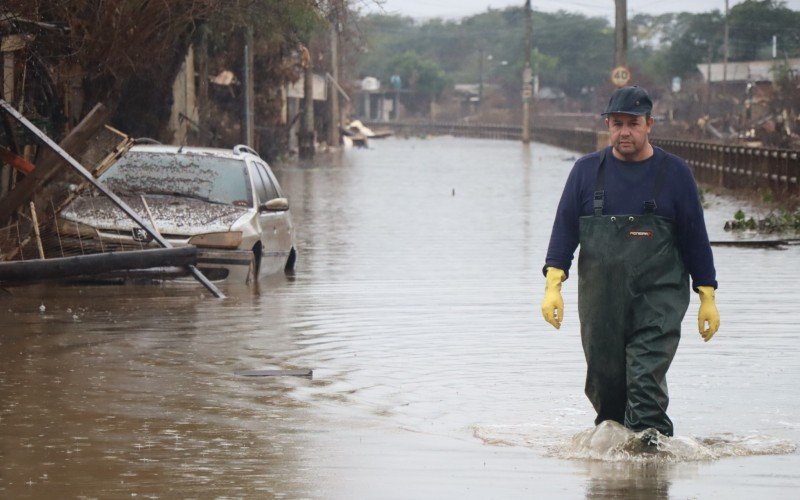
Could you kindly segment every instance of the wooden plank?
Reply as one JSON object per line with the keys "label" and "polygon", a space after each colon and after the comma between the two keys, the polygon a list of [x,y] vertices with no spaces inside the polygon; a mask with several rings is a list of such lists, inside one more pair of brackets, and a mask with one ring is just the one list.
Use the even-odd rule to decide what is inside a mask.
{"label": "wooden plank", "polygon": [[[41,158],[36,162],[36,168],[33,173],[27,176],[15,185],[8,195],[0,201],[0,224],[4,224],[18,208],[25,204],[34,194],[36,190],[52,179],[59,170],[65,170],[67,163],[54,151],[48,148],[41,148]],[[108,110],[104,105],[98,104],[70,133],[60,144],[61,148],[71,155],[77,153],[87,141],[101,130],[108,118]]]}
{"label": "wooden plank", "polygon": [[24,49],[28,41],[34,38],[31,36],[9,35],[0,39],[0,52],[11,52],[18,51]]}
{"label": "wooden plank", "polygon": [[197,248],[192,246],[187,247],[115,252],[39,260],[4,262],[0,262],[0,282],[29,282],[43,280],[56,280],[78,276],[91,276],[120,270],[143,269],[159,267],[187,266],[196,264],[197,258]]}
{"label": "wooden plank", "polygon": [[30,204],[30,208],[32,224],[33,228],[36,238],[37,247],[39,252],[40,259],[45,259],[45,254],[43,246],[37,217],[35,204],[31,200]]}
{"label": "wooden plank", "polygon": [[[109,127],[105,126],[87,141],[82,149],[75,157],[82,165],[86,165],[88,170],[96,177],[106,170],[128,151],[133,144],[133,140],[121,133]],[[70,169],[60,174],[53,181],[44,186],[34,194],[34,199],[37,204],[49,204],[56,212],[60,212],[66,206],[80,193],[88,187],[88,183],[79,175]],[[39,212],[40,218],[48,221],[53,219],[52,209],[45,212]],[[76,189],[70,189],[69,184],[80,186]]]}

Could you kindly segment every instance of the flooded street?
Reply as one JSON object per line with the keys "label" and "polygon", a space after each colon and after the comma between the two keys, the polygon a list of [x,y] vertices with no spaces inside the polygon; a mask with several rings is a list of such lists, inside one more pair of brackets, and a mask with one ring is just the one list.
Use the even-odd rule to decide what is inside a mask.
{"label": "flooded street", "polygon": [[[722,329],[706,345],[697,334],[695,293],[684,323],[681,344],[669,374],[670,415],[688,450],[670,460],[650,462],[622,456],[593,459],[570,438],[592,427],[594,412],[583,393],[585,366],[578,330],[577,278],[564,283],[565,320],[559,332],[543,321],[539,306],[545,285],[541,271],[556,205],[576,153],[546,145],[445,138],[373,141],[370,149],[318,156],[313,165],[279,165],[274,169],[289,198],[297,232],[299,257],[294,277],[275,276],[251,287],[222,286],[229,299],[216,300],[195,283],[154,286],[41,286],[0,290],[0,498],[28,497],[473,498],[599,498],[608,496],[658,498],[794,498],[800,485],[800,326],[800,245],[781,250],[715,247]],[[712,241],[734,239],[721,228],[742,204],[706,194],[706,216]],[[241,377],[236,371],[313,369],[313,377]]]}

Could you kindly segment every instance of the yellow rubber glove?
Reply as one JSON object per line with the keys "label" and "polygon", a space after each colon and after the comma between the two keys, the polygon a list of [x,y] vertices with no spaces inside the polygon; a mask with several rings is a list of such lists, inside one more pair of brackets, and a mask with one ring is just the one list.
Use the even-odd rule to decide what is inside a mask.
{"label": "yellow rubber glove", "polygon": [[713,287],[709,286],[698,286],[698,290],[701,303],[698,314],[698,330],[705,342],[709,341],[718,330],[720,325],[720,317],[715,302],[715,291]]}
{"label": "yellow rubber glove", "polygon": [[559,330],[564,312],[564,305],[561,290],[562,283],[566,278],[565,272],[560,269],[552,267],[548,267],[546,277],[546,283],[545,294],[541,306],[543,316],[545,320]]}

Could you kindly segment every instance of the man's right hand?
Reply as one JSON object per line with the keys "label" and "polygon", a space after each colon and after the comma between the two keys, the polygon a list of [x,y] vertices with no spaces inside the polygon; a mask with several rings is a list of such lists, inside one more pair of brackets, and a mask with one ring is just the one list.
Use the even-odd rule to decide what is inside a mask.
{"label": "man's right hand", "polygon": [[564,312],[564,305],[561,293],[561,286],[566,277],[565,272],[560,269],[552,267],[548,267],[546,277],[546,283],[545,294],[541,306],[543,316],[545,320],[559,330]]}

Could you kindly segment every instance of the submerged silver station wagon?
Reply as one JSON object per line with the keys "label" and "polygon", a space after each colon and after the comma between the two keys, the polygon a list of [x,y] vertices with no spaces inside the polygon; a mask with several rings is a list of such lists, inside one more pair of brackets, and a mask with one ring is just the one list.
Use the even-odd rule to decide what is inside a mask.
{"label": "submerged silver station wagon", "polygon": [[[202,249],[227,250],[232,252],[215,252],[216,258],[197,265],[212,279],[226,279],[244,282],[261,276],[294,269],[296,257],[294,234],[288,202],[268,164],[247,146],[236,146],[233,150],[159,145],[136,145],[99,177],[101,181],[147,221],[151,215],[157,230],[174,246],[194,245]],[[81,247],[91,244],[96,246],[98,251],[108,251],[157,247],[149,236],[107,198],[103,196],[79,196],[62,212],[59,227],[61,234],[82,237]]]}

